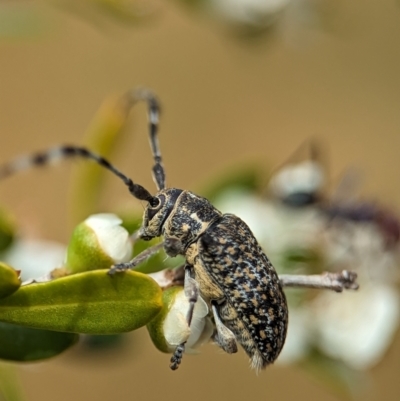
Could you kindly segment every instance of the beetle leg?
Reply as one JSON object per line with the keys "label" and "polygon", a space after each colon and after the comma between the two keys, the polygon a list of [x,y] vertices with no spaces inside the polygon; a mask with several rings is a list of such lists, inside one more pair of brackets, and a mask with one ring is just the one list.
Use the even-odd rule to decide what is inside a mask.
{"label": "beetle leg", "polygon": [[180,254],[184,254],[184,247],[182,243],[179,239],[171,237],[169,237],[164,239],[164,249],[167,255],[171,257],[174,257]]}
{"label": "beetle leg", "polygon": [[217,333],[214,337],[214,341],[226,352],[230,354],[238,352],[237,344],[235,336],[231,330],[225,326],[220,318],[215,302],[211,303]]}
{"label": "beetle leg", "polygon": [[141,263],[149,258],[160,250],[163,246],[163,242],[160,243],[148,248],[135,257],[130,261],[129,262],[116,264],[112,266],[111,267],[108,272],[108,274],[112,275],[118,272],[122,272],[128,270],[128,269],[132,269]]}
{"label": "beetle leg", "polygon": [[186,316],[187,322],[190,328],[193,315],[194,308],[199,296],[199,285],[196,280],[191,277],[191,266],[186,264],[185,268],[184,289],[185,295],[189,302],[189,309]]}
{"label": "beetle leg", "polygon": [[[196,280],[191,277],[192,267],[186,263],[185,267],[184,290],[185,295],[189,302],[189,308],[186,317],[187,323],[190,328],[193,316],[194,308],[199,296],[199,285]],[[177,346],[171,359],[170,369],[176,370],[181,362],[185,348],[186,341]]]}
{"label": "beetle leg", "polygon": [[141,230],[139,228],[138,230],[132,233],[129,238],[132,243],[133,244],[137,243],[136,242],[140,237]]}

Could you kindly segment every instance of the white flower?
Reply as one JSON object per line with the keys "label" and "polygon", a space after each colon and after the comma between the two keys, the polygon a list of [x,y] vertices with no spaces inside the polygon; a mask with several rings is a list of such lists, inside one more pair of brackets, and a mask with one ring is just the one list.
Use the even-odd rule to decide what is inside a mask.
{"label": "white flower", "polygon": [[347,269],[356,271],[359,277],[359,281],[362,285],[364,280],[367,284],[370,280],[390,284],[398,281],[400,275],[399,266],[399,255],[396,249],[390,249],[386,246],[384,238],[380,230],[377,225],[371,222],[356,222],[346,221],[342,219],[335,219],[329,223],[329,228],[324,231],[324,238],[326,243],[325,252],[327,263],[332,270]]}
{"label": "white flower", "polygon": [[71,274],[90,270],[110,268],[113,264],[127,262],[132,257],[132,245],[127,230],[121,226],[122,220],[114,214],[97,214],[91,216],[77,226],[74,231],[68,246],[65,264],[65,266]]}
{"label": "white flower", "polygon": [[2,259],[15,269],[21,271],[21,280],[24,282],[31,280],[38,280],[45,279],[55,267],[62,267],[65,256],[66,247],[65,246],[53,241],[30,239],[19,239],[14,242],[11,248],[2,254]]}
{"label": "white flower", "polygon": [[186,317],[189,307],[189,302],[183,290],[176,294],[170,309],[164,321],[163,326],[164,337],[171,352],[180,344],[186,342],[186,352],[190,352],[200,345],[209,341],[213,332],[213,327],[211,321],[207,316],[209,311],[207,305],[203,299],[199,297],[195,305],[191,325],[189,328]]}
{"label": "white flower", "polygon": [[329,356],[340,359],[350,366],[356,369],[366,369],[375,365],[381,358],[387,347],[392,341],[399,322],[400,307],[400,298],[395,288],[375,283],[362,286],[359,291],[354,293],[348,292],[337,294],[329,292],[322,292],[313,304],[315,323],[319,335],[318,339],[320,348]]}
{"label": "white flower", "polygon": [[214,331],[214,327],[208,315],[209,310],[205,301],[200,296],[195,304],[190,328],[187,321],[187,315],[190,305],[182,287],[177,286],[165,289],[163,293],[163,309],[147,326],[151,338],[154,344],[160,351],[168,353],[173,353],[178,345],[185,343],[185,352],[190,353],[196,352],[196,348],[210,340]]}
{"label": "white flower", "polygon": [[305,308],[294,307],[289,310],[289,322],[286,340],[283,348],[276,363],[284,365],[295,363],[306,357],[310,349],[314,332],[313,331],[313,317],[309,309]]}
{"label": "white flower", "polygon": [[132,244],[129,238],[129,235],[126,229],[121,226],[122,220],[114,214],[108,213],[98,214],[92,215],[83,222],[92,229],[96,236],[100,247],[105,253],[113,259],[114,263],[119,263],[128,261],[131,257],[132,253]]}

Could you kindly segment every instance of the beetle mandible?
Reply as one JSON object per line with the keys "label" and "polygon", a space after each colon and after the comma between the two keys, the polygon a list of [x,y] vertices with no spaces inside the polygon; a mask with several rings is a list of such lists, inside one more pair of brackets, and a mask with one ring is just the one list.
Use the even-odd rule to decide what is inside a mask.
{"label": "beetle mandible", "polygon": [[[62,146],[17,159],[0,168],[0,179],[28,168],[47,164],[51,161],[73,157],[92,160],[121,179],[135,198],[147,202],[141,227],[135,237],[145,240],[150,240],[156,237],[164,237],[163,248],[170,257],[181,255],[185,257],[185,268],[184,289],[189,301],[189,308],[186,319],[190,327],[195,303],[200,295],[207,303],[211,311],[215,325],[214,342],[227,353],[237,353],[237,342],[241,345],[250,358],[251,366],[258,370],[264,368],[277,358],[284,344],[288,322],[288,310],[286,300],[277,273],[246,223],[233,214],[223,214],[206,199],[187,190],[166,187],[165,174],[157,136],[159,120],[159,101],[152,91],[142,88],[130,92],[130,99],[133,104],[139,101],[146,101],[148,105],[149,131],[150,144],[154,161],[153,178],[157,187],[157,192],[154,196],[142,186],[134,182],[104,158],[83,147],[75,146]],[[108,273],[112,274],[132,268],[161,247],[156,246],[145,251],[129,262],[113,266]],[[185,347],[185,343],[178,345],[171,359],[170,368],[176,370],[181,362]]]}

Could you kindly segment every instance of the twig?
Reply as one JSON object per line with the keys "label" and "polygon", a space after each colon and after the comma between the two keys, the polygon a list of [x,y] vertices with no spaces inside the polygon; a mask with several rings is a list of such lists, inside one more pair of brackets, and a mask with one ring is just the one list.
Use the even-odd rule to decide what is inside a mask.
{"label": "twig", "polygon": [[342,292],[344,289],[357,290],[359,286],[356,281],[357,277],[357,273],[345,270],[344,270],[338,273],[326,272],[319,275],[279,275],[279,278],[283,287],[296,287],[305,288],[328,289],[338,292]]}
{"label": "twig", "polygon": [[[338,273],[326,272],[319,275],[286,275],[288,274],[279,275],[280,282],[283,287],[313,288],[318,289],[329,289],[337,292],[341,292],[344,290],[357,290],[359,286],[356,281],[357,277],[357,273],[345,270],[344,270]],[[183,285],[182,267],[175,269],[167,269],[150,275],[163,289],[174,285]]]}
{"label": "twig", "polygon": [[[325,272],[319,275],[293,275],[283,274],[278,276],[282,286],[283,287],[313,288],[318,289],[328,289],[337,292],[341,292],[344,290],[356,290],[360,287],[356,281],[357,277],[357,273],[350,271],[344,270],[341,272]],[[184,266],[181,266],[175,269],[168,269],[154,274],[150,274],[157,283],[164,289],[175,285],[183,285],[184,271]],[[131,267],[137,265],[150,256],[155,253],[163,246],[163,242],[147,249],[136,257],[129,263]]]}

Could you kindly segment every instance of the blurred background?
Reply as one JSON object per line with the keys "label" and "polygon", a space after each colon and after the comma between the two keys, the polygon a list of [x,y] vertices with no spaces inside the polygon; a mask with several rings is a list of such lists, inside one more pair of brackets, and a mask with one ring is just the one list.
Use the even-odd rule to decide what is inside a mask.
{"label": "blurred background", "polygon": [[[217,174],[242,163],[257,162],[265,169],[265,183],[273,168],[284,163],[307,139],[316,138],[321,144],[328,174],[328,184],[334,187],[348,167],[355,167],[363,173],[361,195],[384,204],[396,213],[400,213],[399,160],[400,138],[400,4],[394,0],[327,0],[277,1],[246,0],[181,1],[67,1],[0,1],[0,161],[7,161],[18,155],[62,143],[82,143],[84,133],[104,100],[138,86],[148,86],[158,94],[163,104],[160,137],[168,185],[193,190],[200,188]],[[172,374],[168,367],[169,357],[154,349],[145,330],[127,335],[133,339],[115,350],[92,354],[78,347],[49,361],[17,366],[15,373],[26,400],[70,400],[151,399],[184,400],[221,399],[316,400],[331,401],[351,397],[336,392],[308,370],[297,366],[273,366],[258,375],[250,370],[244,353],[230,357],[211,344],[203,347],[199,356],[186,356],[180,369]],[[68,240],[71,227],[66,216],[71,168],[67,163],[55,168],[27,173],[1,183],[1,204],[13,213],[25,233],[64,242]],[[129,115],[129,133],[112,158],[116,165],[148,189],[154,188],[150,172],[152,164],[146,133],[145,105],[140,105]],[[400,399],[400,336],[388,345],[381,361],[368,369],[366,386],[353,399],[394,401]],[[103,203],[106,212],[116,203],[133,202],[117,182],[109,179]]]}

